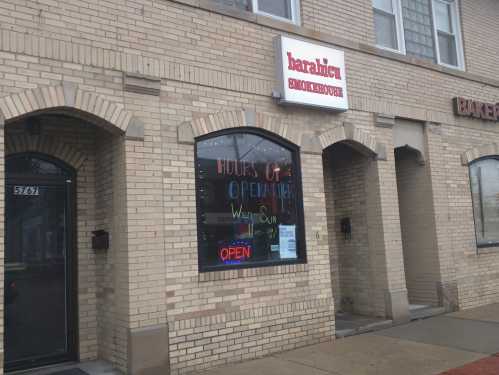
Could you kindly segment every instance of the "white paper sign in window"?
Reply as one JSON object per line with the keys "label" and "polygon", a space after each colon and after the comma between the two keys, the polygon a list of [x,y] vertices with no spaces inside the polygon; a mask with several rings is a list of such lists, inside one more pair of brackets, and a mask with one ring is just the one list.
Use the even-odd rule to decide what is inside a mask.
{"label": "white paper sign in window", "polygon": [[296,246],[296,225],[279,225],[279,243],[280,259],[297,259]]}
{"label": "white paper sign in window", "polygon": [[341,111],[347,111],[348,105],[344,52],[323,46],[302,41],[282,36],[277,36],[274,41],[275,45],[277,74],[280,85],[278,89],[279,102],[283,104],[294,104],[319,107]]}

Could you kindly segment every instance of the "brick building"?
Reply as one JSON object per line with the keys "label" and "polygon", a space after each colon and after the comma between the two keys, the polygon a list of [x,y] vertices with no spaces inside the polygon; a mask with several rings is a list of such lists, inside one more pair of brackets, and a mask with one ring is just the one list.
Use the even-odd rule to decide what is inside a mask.
{"label": "brick building", "polygon": [[344,312],[399,321],[408,320],[410,304],[457,310],[499,301],[499,68],[499,3],[495,0],[124,0],[0,0],[0,122],[2,189],[1,251],[4,298],[1,355],[4,372],[69,361],[102,359],[129,374],[178,374],[258,357],[335,337],[335,313]]}

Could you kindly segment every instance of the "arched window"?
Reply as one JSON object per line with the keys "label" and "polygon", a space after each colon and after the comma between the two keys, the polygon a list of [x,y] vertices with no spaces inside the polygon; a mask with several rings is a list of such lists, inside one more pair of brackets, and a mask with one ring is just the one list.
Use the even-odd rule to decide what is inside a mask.
{"label": "arched window", "polygon": [[294,263],[305,261],[305,251],[303,211],[299,156],[297,147],[282,140],[251,130],[229,130],[198,139],[196,145],[196,176],[198,231],[199,269],[205,271],[220,269]]}
{"label": "arched window", "polygon": [[478,246],[486,246],[499,245],[499,157],[488,157],[477,160],[470,165],[470,177],[473,207],[475,222],[475,229]]}
{"label": "arched window", "polygon": [[10,176],[34,175],[53,176],[60,176],[69,178],[71,174],[71,168],[64,165],[64,163],[40,154],[32,153],[23,153],[19,154],[15,154],[8,157],[6,164],[6,173]]}

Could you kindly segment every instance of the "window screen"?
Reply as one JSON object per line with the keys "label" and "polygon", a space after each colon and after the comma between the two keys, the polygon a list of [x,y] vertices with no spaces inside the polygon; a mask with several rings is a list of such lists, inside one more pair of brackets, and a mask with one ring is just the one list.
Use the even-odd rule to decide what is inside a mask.
{"label": "window screen", "polygon": [[236,9],[249,11],[252,9],[251,8],[250,4],[251,0],[211,0],[218,4],[231,7]]}
{"label": "window screen", "polygon": [[394,7],[392,0],[373,0],[373,6],[376,41],[377,45],[379,46],[397,50],[399,49],[399,45],[397,31],[397,11]]}
{"label": "window screen", "polygon": [[458,63],[456,32],[456,17],[454,13],[456,4],[453,2],[434,0],[434,5],[435,23],[440,62],[448,65],[457,66]]}
{"label": "window screen", "polygon": [[258,10],[269,14],[288,19],[292,20],[292,7],[291,0],[258,0]]}

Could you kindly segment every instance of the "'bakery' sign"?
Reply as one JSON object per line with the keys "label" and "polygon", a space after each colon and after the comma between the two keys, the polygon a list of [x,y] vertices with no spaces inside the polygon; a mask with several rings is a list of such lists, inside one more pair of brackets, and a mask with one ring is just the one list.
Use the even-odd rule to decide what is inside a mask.
{"label": "'bakery' sign", "polygon": [[295,104],[320,107],[341,111],[347,111],[348,105],[344,53],[338,50],[282,36],[278,36],[274,39],[276,55],[276,67],[280,85],[277,95],[281,104]]}
{"label": "'bakery' sign", "polygon": [[454,100],[454,111],[456,115],[461,116],[470,117],[490,121],[499,121],[499,103],[490,103],[478,101],[467,99],[460,97],[456,97]]}

